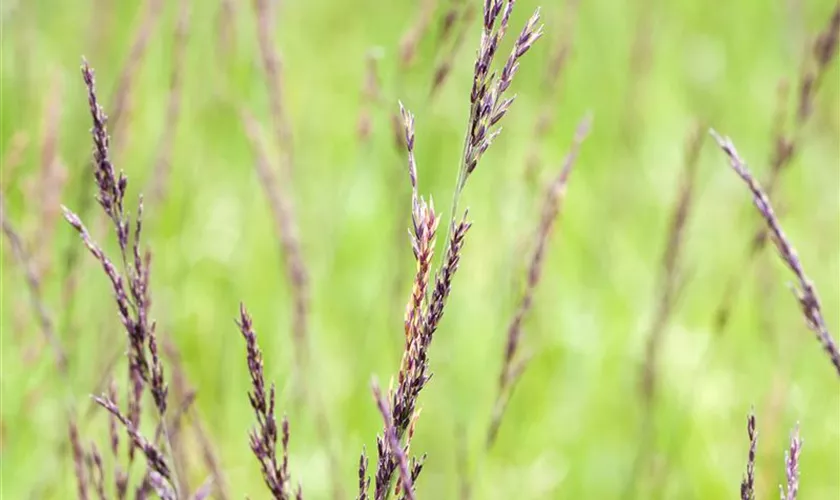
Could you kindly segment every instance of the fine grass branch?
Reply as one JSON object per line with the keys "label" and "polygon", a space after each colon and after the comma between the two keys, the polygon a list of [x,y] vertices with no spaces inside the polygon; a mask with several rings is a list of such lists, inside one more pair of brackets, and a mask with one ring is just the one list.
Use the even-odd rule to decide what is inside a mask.
{"label": "fine grass branch", "polygon": [[764,221],[770,238],[776,248],[781,259],[794,275],[798,283],[798,289],[793,288],[807,326],[812,330],[828,356],[838,376],[840,376],[840,351],[825,322],[821,303],[812,280],[807,276],[797,252],[782,228],[767,194],[749,170],[746,163],[739,155],[732,141],[727,137],[722,137],[713,130],[710,132],[728,159],[731,167],[746,185],[752,195],[753,203]]}
{"label": "fine grass branch", "polygon": [[502,367],[498,382],[497,394],[490,425],[487,432],[486,443],[488,448],[494,444],[506,409],[515,387],[530,360],[530,356],[518,354],[523,330],[523,322],[533,306],[534,297],[541,278],[548,244],[558,217],[561,211],[569,178],[583,142],[588,135],[592,125],[592,115],[587,115],[578,125],[570,148],[557,175],[547,186],[542,208],[542,213],[529,263],[526,284],[515,313],[508,327]]}
{"label": "fine grass branch", "polygon": [[[275,500],[303,499],[302,487],[298,485],[296,492],[292,492],[291,479],[288,466],[289,462],[288,447],[290,436],[290,428],[286,416],[281,421],[279,432],[275,414],[275,387],[273,383],[267,387],[264,376],[262,352],[257,342],[257,335],[245,306],[241,304],[237,325],[245,341],[248,368],[251,381],[251,391],[247,394],[257,422],[256,427],[250,432],[250,447],[261,466],[264,482]],[[280,455],[278,458],[278,435],[281,443]]]}
{"label": "fine grass branch", "polygon": [[[119,319],[126,333],[128,365],[128,383],[127,412],[123,413],[117,405],[115,392],[93,399],[123,426],[128,435],[128,464],[124,467],[115,467],[115,481],[118,498],[123,498],[128,489],[128,476],[137,449],[146,456],[147,470],[138,489],[153,489],[163,498],[182,498],[178,488],[179,482],[173,465],[174,458],[166,422],[169,390],[159,352],[155,323],[151,318],[151,298],[149,286],[151,254],[148,250],[142,250],[143,202],[141,194],[133,226],[124,202],[129,181],[124,173],[116,170],[112,162],[110,148],[111,142],[107,127],[108,118],[99,103],[93,69],[84,61],[81,70],[87,93],[92,122],[93,156],[93,176],[97,189],[96,200],[113,226],[119,249],[119,259],[115,263],[95,241],[78,215],[63,205],[64,218],[78,233],[84,245],[100,265],[111,286]],[[79,456],[80,445],[75,423],[72,419],[70,425],[71,444],[77,464],[77,479],[81,493],[85,475],[79,475],[80,463],[87,463],[90,477],[101,478],[101,455],[94,449]],[[139,431],[143,405],[143,396],[146,389],[150,393],[158,416],[157,430],[153,441],[142,437]],[[117,460],[118,436],[115,430],[116,423],[111,419],[109,434],[113,454]],[[97,492],[101,489],[97,479],[94,483]],[[157,447],[162,439],[163,447]]]}

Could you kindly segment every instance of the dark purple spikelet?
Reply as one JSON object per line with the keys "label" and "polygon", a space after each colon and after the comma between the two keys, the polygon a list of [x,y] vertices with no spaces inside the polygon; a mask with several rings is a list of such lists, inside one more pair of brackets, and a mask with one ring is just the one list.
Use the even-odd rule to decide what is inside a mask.
{"label": "dark purple spikelet", "polygon": [[752,412],[748,415],[747,424],[748,437],[750,443],[746,471],[741,483],[741,500],[755,500],[755,468],[756,454],[758,435],[756,428],[756,421],[754,413]]}
{"label": "dark purple spikelet", "polygon": [[802,444],[799,434],[798,424],[792,431],[789,448],[785,454],[786,487],[780,486],[781,496],[782,500],[796,500],[799,487],[799,460]]}
{"label": "dark purple spikelet", "polygon": [[[409,463],[408,451],[417,415],[417,399],[430,378],[428,351],[435,331],[442,317],[446,300],[450,292],[453,278],[458,266],[465,235],[470,226],[465,213],[463,221],[451,223],[442,265],[435,275],[435,283],[431,293],[428,292],[435,235],[438,221],[433,209],[418,195],[416,164],[414,158],[414,120],[412,115],[402,107],[404,140],[409,156],[409,178],[412,189],[412,227],[409,232],[412,240],[412,249],[417,265],[417,269],[406,309],[405,326],[405,345],[395,388],[391,389],[385,400],[389,416],[381,437],[377,438],[377,466],[374,478],[374,499],[380,500],[392,494],[394,474],[399,467],[402,476],[413,484],[412,473],[414,467],[408,464],[420,463],[413,459]],[[406,498],[413,494],[402,480],[395,489]],[[396,442],[391,442],[388,425],[392,425]],[[400,450],[405,456],[405,465],[400,459]],[[416,474],[420,472],[423,466],[416,466]]]}
{"label": "dark purple spikelet", "polygon": [[165,413],[167,406],[168,387],[164,379],[163,367],[158,352],[157,342],[155,333],[155,327],[153,323],[150,332],[148,346],[151,357],[151,391],[156,405],[161,415]]}
{"label": "dark purple spikelet", "polygon": [[408,162],[409,178],[412,191],[412,209],[411,213],[412,227],[409,233],[411,240],[413,254],[416,261],[416,272],[412,289],[411,297],[407,305],[404,323],[406,339],[406,346],[420,330],[423,318],[422,311],[426,302],[437,228],[440,219],[435,212],[433,202],[428,203],[418,194],[416,161],[414,155],[414,116],[400,104],[400,109],[404,124],[406,149],[408,153]]}
{"label": "dark purple spikelet", "polygon": [[89,232],[78,216],[67,208],[62,206],[65,219],[79,234],[83,242],[95,259],[99,261],[112,286],[120,320],[129,335],[131,347],[131,360],[135,362],[142,375],[147,376],[148,372],[148,365],[144,352],[145,332],[140,331],[136,326],[131,314],[132,308],[126,289],[124,280],[117,268],[104,252],[99,245],[94,242]]}
{"label": "dark purple spikelet", "polygon": [[[240,316],[237,324],[246,343],[246,355],[252,388],[248,396],[258,424],[250,433],[250,446],[262,469],[264,482],[276,500],[289,500],[293,497],[288,465],[288,447],[290,436],[288,420],[284,417],[281,423],[280,436],[283,456],[278,460],[277,451],[278,429],[275,416],[275,388],[273,384],[266,390],[263,367],[262,353],[257,343],[256,333],[251,319],[244,305],[240,304]],[[303,496],[299,489],[295,496]]]}
{"label": "dark purple spikelet", "polygon": [[407,500],[414,500],[414,492],[413,479],[406,454],[397,436],[397,432],[392,420],[392,413],[385,398],[383,396],[378,384],[374,381],[372,384],[372,390],[376,403],[384,422],[384,434],[382,438],[384,448],[392,461],[396,462],[400,472],[401,489]]}
{"label": "dark purple spikelet", "polygon": [[798,254],[783,230],[767,195],[759,183],[749,171],[746,164],[740,157],[731,139],[722,137],[712,130],[712,134],[729,160],[731,168],[735,171],[748,187],[752,195],[754,204],[766,224],[770,237],[777,249],[780,258],[796,277],[800,288],[795,291],[806,324],[815,334],[818,340],[829,357],[838,375],[840,375],[840,351],[830,333],[824,320],[821,304],[812,281],[806,275]]}
{"label": "dark purple spikelet", "polygon": [[[149,386],[158,412],[162,419],[166,412],[168,391],[157,350],[157,342],[154,325],[149,316],[151,301],[149,284],[151,253],[141,251],[141,243],[143,216],[143,199],[140,195],[133,234],[131,234],[129,219],[124,208],[124,200],[128,183],[126,176],[122,172],[118,174],[110,158],[110,140],[107,129],[107,117],[97,99],[94,72],[84,60],[81,70],[87,89],[89,106],[92,119],[93,159],[94,178],[97,186],[97,200],[114,225],[121,256],[122,272],[95,242],[81,220],[74,212],[62,206],[65,218],[78,233],[91,254],[99,261],[112,287],[119,317],[128,337],[128,348],[130,391],[128,400],[130,420],[136,429],[139,425],[141,396],[144,384]],[[135,443],[129,439],[129,464],[132,460]]]}
{"label": "dark purple spikelet", "polygon": [[368,460],[365,448],[360,454],[358,474],[359,482],[359,492],[357,496],[357,500],[368,500],[368,492],[370,485],[370,478],[368,474]]}
{"label": "dark purple spikelet", "polygon": [[389,495],[393,474],[396,469],[396,462],[390,454],[388,446],[383,437],[377,436],[376,440],[377,446],[377,464],[374,485],[374,500],[383,500]]}
{"label": "dark purple spikelet", "polygon": [[[422,469],[423,459],[409,458],[408,454],[417,416],[417,401],[420,393],[431,378],[428,353],[434,334],[443,316],[445,306],[459,262],[465,236],[470,227],[466,210],[460,222],[455,219],[458,209],[458,201],[467,179],[500,131],[499,123],[514,100],[504,97],[516,72],[517,62],[542,34],[537,11],[528,22],[514,45],[501,79],[491,72],[491,67],[509,23],[515,0],[485,0],[483,12],[483,25],[470,96],[471,103],[463,154],[458,173],[442,265],[434,274],[434,285],[428,293],[435,233],[438,222],[431,203],[427,205],[418,194],[415,151],[414,117],[400,104],[403,125],[400,131],[399,118],[391,121],[398,142],[407,147],[409,178],[412,190],[412,227],[410,232],[417,268],[405,315],[405,346],[396,383],[383,400],[387,415],[382,437],[377,438],[377,467],[375,475],[374,499],[381,500],[391,495],[395,470],[399,467],[401,480],[395,491],[405,499],[413,496],[411,486]],[[404,455],[401,459],[399,449]]]}
{"label": "dark purple spikelet", "polygon": [[431,337],[435,332],[443,316],[445,305],[451,291],[452,281],[459,266],[461,253],[464,245],[466,234],[473,224],[467,220],[469,211],[465,211],[461,220],[457,223],[453,222],[451,226],[451,234],[444,257],[443,267],[436,272],[435,283],[423,327],[425,336]]}
{"label": "dark purple spikelet", "polygon": [[[459,179],[458,190],[462,189],[467,177],[474,171],[480,158],[486,151],[501,131],[498,125],[514,101],[515,97],[505,97],[519,66],[519,61],[542,35],[542,28],[539,24],[539,10],[535,11],[523,28],[516,40],[510,54],[498,76],[491,69],[497,53],[499,45],[507,30],[515,1],[492,0],[484,3],[484,24],[477,57],[474,67],[473,83],[470,95],[471,106],[467,137],[465,143],[463,162],[463,171]],[[501,20],[498,19],[504,3],[505,7]]]}
{"label": "dark purple spikelet", "polygon": [[93,125],[91,131],[94,144],[93,154],[94,166],[94,176],[99,189],[97,200],[105,211],[117,225],[117,232],[121,248],[125,248],[128,241],[128,229],[123,218],[123,201],[127,184],[127,180],[122,172],[117,174],[111,161],[109,153],[110,139],[107,130],[107,117],[98,102],[96,91],[94,72],[85,59],[83,60],[82,75],[88,90],[88,99]]}

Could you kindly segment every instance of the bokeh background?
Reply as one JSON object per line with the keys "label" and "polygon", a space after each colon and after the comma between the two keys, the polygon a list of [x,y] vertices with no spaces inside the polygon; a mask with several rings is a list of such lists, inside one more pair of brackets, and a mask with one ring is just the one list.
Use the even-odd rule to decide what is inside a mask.
{"label": "bokeh background", "polygon": [[[410,201],[404,153],[396,148],[390,121],[400,99],[416,114],[420,189],[447,215],[466,121],[473,61],[481,29],[473,16],[445,84],[430,96],[435,69],[455,38],[440,42],[442,20],[456,1],[275,1],[273,34],[284,61],[284,98],[292,127],[295,163],[287,188],[295,203],[303,255],[311,277],[310,351],[304,397],[293,390],[292,300],[268,202],[254,168],[254,156],[240,118],[243,109],[252,112],[270,141],[272,120],[250,1],[189,0],[184,58],[178,63],[177,25],[183,2],[155,2],[4,0],[0,6],[2,41],[0,141],[5,219],[18,232],[41,280],[43,300],[69,356],[68,374],[59,375],[30,300],[25,274],[4,234],[2,264],[2,392],[0,459],[3,498],[73,498],[73,467],[66,448],[68,410],[79,415],[81,436],[106,451],[107,419],[87,398],[110,372],[124,384],[124,340],[106,278],[57,211],[59,202],[81,212],[99,241],[114,252],[113,236],[93,205],[88,107],[78,68],[83,54],[95,69],[106,113],[127,64],[133,66],[123,115],[113,132],[113,162],[129,176],[129,207],[133,213],[138,193],[146,192],[146,242],[153,251],[152,292],[159,335],[178,348],[183,374],[198,394],[188,429],[200,424],[217,454],[232,498],[267,498],[246,435],[252,424],[243,342],[234,323],[240,300],[249,306],[264,350],[267,376],[278,384],[278,406],[292,421],[291,470],[309,498],[330,498],[337,483],[346,498],[356,495],[358,458],[363,445],[373,455],[381,421],[369,391],[372,377],[386,385],[398,368],[402,344],[402,317],[414,268],[407,235]],[[430,353],[434,377],[420,399],[423,410],[411,449],[429,454],[418,488],[418,498],[459,498],[466,479],[475,498],[736,498],[747,455],[746,414],[754,407],[759,422],[758,486],[761,499],[777,495],[790,431],[798,422],[803,436],[801,498],[836,498],[840,489],[840,392],[831,364],[804,324],[787,284],[792,278],[769,247],[752,261],[747,251],[758,222],[747,192],[710,138],[703,141],[680,267],[685,281],[660,345],[660,387],[649,435],[639,389],[644,347],[659,300],[659,275],[689,135],[697,123],[731,136],[760,179],[769,172],[781,80],[789,83],[788,115],[794,111],[800,74],[811,59],[809,46],[837,6],[830,0],[728,2],[587,0],[542,2],[546,35],[525,58],[513,87],[519,97],[504,123],[504,131],[471,179],[462,201],[474,219],[447,311]],[[783,223],[821,294],[829,326],[837,335],[840,263],[840,107],[837,61],[829,66],[797,154],[774,195]],[[508,325],[520,295],[546,180],[557,172],[578,120],[591,109],[595,124],[576,165],[522,342],[533,358],[514,394],[494,448],[484,447]],[[197,487],[207,475],[195,432],[186,431],[190,483]],[[716,330],[713,316],[733,275],[739,281],[729,325]],[[429,11],[429,23],[410,65],[401,59],[400,43]],[[552,55],[567,42],[572,47],[555,87],[545,84]],[[182,84],[181,107],[173,125],[167,125],[173,65]],[[516,32],[539,2],[519,0],[511,23]],[[369,100],[363,90],[370,60],[376,62],[377,97]],[[156,180],[155,165],[164,153],[171,138],[170,175]],[[536,122],[547,109],[551,120],[543,137],[535,133]],[[146,50],[132,54],[132,43],[148,29]],[[369,135],[360,134],[358,122],[370,119]],[[326,440],[315,416],[326,414]],[[640,448],[648,458],[634,467]],[[163,195],[151,195],[162,180]]]}

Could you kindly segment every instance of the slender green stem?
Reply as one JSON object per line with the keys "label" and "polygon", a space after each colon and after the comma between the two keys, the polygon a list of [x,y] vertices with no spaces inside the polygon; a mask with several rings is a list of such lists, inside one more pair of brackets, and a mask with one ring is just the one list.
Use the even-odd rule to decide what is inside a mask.
{"label": "slender green stem", "polygon": [[[459,169],[457,174],[451,209],[450,220],[447,230],[447,235],[445,242],[448,248],[456,218],[460,197],[466,182],[467,176],[467,163],[466,158],[470,137],[470,125],[468,124],[464,139]],[[442,257],[441,268],[447,257],[445,251]],[[472,107],[470,115],[472,117]]]}

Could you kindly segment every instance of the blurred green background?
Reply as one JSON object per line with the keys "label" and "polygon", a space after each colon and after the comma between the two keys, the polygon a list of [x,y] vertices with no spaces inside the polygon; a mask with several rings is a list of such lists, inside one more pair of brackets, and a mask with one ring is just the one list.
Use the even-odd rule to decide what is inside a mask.
{"label": "blurred green background", "polygon": [[[504,131],[471,179],[462,201],[474,221],[448,306],[430,354],[434,377],[420,398],[422,412],[411,450],[429,455],[418,485],[418,498],[458,498],[462,479],[468,476],[475,498],[736,498],[747,455],[746,414],[754,406],[760,431],[757,471],[760,499],[777,495],[789,433],[798,421],[803,435],[801,498],[837,498],[840,488],[840,391],[829,361],[805,326],[786,283],[793,279],[769,248],[748,265],[747,250],[758,220],[745,189],[710,139],[704,139],[682,264],[687,280],[665,333],[660,354],[660,388],[652,436],[644,437],[639,383],[645,343],[658,301],[658,276],[683,163],[685,139],[697,121],[730,136],[760,179],[768,172],[780,79],[790,82],[790,111],[813,36],[825,26],[835,5],[830,0],[725,2],[588,0],[575,11],[562,1],[542,2],[546,35],[525,58],[512,89],[520,96],[504,122]],[[235,0],[226,13],[217,0],[191,0],[181,108],[172,136],[172,164],[165,197],[149,197],[165,128],[179,1],[163,2],[113,140],[113,162],[129,175],[129,207],[133,214],[138,192],[146,191],[146,242],[153,251],[152,292],[159,334],[178,346],[188,382],[198,390],[195,409],[218,454],[232,498],[268,498],[246,436],[254,421],[246,395],[249,384],[242,340],[234,323],[240,300],[250,307],[265,356],[267,377],[279,384],[279,407],[292,421],[291,470],[309,498],[330,498],[333,481],[341,484],[344,499],[356,495],[358,454],[365,445],[375,463],[375,436],[382,424],[369,390],[372,376],[386,385],[398,368],[403,339],[402,317],[414,267],[407,235],[410,198],[403,152],[395,149],[390,120],[400,98],[416,115],[420,189],[447,215],[464,130],[479,26],[474,17],[445,87],[429,99],[432,76],[445,48],[437,41],[449,2],[283,0],[274,14],[276,43],[284,58],[285,99],[294,134],[295,166],[291,185],[312,292],[307,398],[294,397],[291,298],[271,215],[240,118],[242,108],[253,112],[270,138],[271,121],[251,2]],[[2,409],[0,419],[0,461],[3,498],[71,498],[75,493],[71,460],[66,452],[68,406],[79,410],[82,438],[97,441],[110,468],[105,415],[89,409],[88,398],[125,345],[107,281],[89,254],[79,251],[70,268],[80,282],[67,297],[68,251],[82,242],[56,215],[57,202],[82,211],[97,240],[115,252],[113,236],[91,203],[89,113],[78,67],[83,54],[95,69],[102,103],[109,104],[149,2],[3,0],[0,136],[6,216],[41,267],[44,299],[70,357],[68,376],[59,376],[29,300],[24,274],[4,238],[2,264]],[[774,197],[784,224],[821,294],[830,330],[840,334],[840,205],[840,95],[836,60],[829,69],[798,153]],[[595,124],[574,171],[532,312],[525,324],[523,349],[535,355],[510,402],[495,448],[484,449],[507,327],[521,292],[545,182],[557,171],[578,120],[591,109]],[[367,53],[377,55],[381,101],[370,106],[371,136],[360,141],[358,130]],[[398,43],[430,4],[435,9],[412,65],[401,65]],[[714,312],[733,274],[741,284],[728,329],[715,333]],[[551,54],[569,37],[574,45],[555,93],[544,82]],[[197,445],[190,445],[190,483],[197,487],[206,476]],[[57,167],[44,174],[44,140],[55,129]],[[519,0],[511,29],[516,33],[539,2]],[[548,108],[554,119],[544,139],[534,143],[535,120]],[[326,443],[316,422],[320,406],[330,426]],[[649,452],[645,466],[633,468],[638,449]],[[530,173],[526,165],[536,150],[540,159]],[[113,371],[123,384],[124,360]]]}

